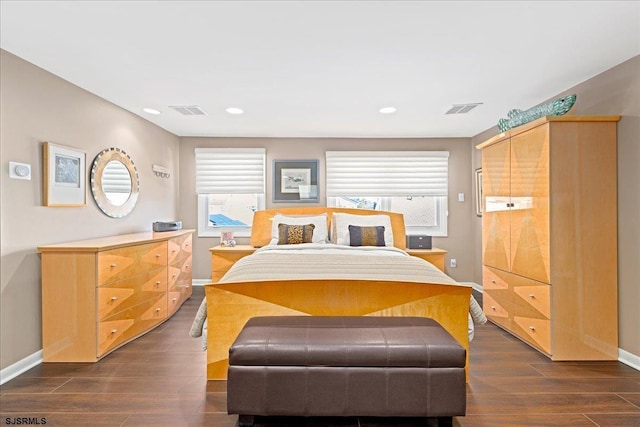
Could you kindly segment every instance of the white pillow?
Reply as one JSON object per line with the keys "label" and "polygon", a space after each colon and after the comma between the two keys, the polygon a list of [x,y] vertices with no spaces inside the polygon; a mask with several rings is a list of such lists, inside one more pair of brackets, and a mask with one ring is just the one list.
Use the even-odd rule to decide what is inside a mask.
{"label": "white pillow", "polygon": [[332,217],[333,230],[332,241],[336,244],[350,246],[350,240],[349,225],[364,226],[384,226],[385,228],[384,234],[385,246],[394,246],[393,237],[393,231],[391,225],[391,221],[389,215],[355,215],[343,213],[334,213]]}
{"label": "white pillow", "polygon": [[278,224],[299,225],[314,224],[315,226],[312,237],[312,243],[326,243],[328,239],[327,213],[313,216],[288,216],[277,214],[273,217],[271,236],[271,243],[278,241]]}

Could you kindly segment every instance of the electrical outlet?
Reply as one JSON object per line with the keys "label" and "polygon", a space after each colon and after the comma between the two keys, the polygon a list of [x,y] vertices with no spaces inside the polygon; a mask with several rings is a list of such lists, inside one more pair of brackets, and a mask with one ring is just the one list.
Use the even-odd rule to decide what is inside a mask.
{"label": "electrical outlet", "polygon": [[451,259],[450,262],[450,267],[452,268],[456,268],[457,266],[457,260],[455,259]]}

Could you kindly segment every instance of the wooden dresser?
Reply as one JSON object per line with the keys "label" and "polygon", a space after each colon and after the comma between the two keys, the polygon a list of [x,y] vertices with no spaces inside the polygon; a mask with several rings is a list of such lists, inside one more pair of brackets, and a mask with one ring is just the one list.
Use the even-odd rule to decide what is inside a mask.
{"label": "wooden dresser", "polygon": [[160,233],[146,232],[44,246],[37,248],[41,253],[42,277],[42,312],[43,362],[95,362],[113,350],[154,328],[174,314],[186,299],[191,296],[192,268],[192,229]]}
{"label": "wooden dresser", "polygon": [[490,320],[546,354],[553,360],[618,360],[617,269],[617,181],[616,126],[619,116],[567,116],[542,118],[499,135],[477,146],[482,151],[483,191],[482,243],[483,261],[483,309]]}

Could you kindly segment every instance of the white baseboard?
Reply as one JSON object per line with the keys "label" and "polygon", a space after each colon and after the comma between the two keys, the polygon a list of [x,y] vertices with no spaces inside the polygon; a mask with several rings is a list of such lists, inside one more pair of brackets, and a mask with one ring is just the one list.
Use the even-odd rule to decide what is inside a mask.
{"label": "white baseboard", "polygon": [[27,357],[5,368],[0,371],[0,385],[1,385],[11,380],[35,366],[36,366],[42,363],[42,350],[38,350],[38,351]]}
{"label": "white baseboard", "polygon": [[203,286],[208,283],[212,283],[210,279],[192,279],[192,286]]}
{"label": "white baseboard", "polygon": [[640,356],[635,355],[631,353],[621,349],[619,349],[618,352],[619,358],[618,356],[618,361],[627,365],[639,371],[640,371]]}

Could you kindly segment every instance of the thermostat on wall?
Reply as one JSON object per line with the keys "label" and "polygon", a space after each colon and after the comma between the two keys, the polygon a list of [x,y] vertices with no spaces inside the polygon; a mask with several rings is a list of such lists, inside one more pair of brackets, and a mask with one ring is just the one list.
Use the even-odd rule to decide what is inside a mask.
{"label": "thermostat on wall", "polygon": [[31,165],[15,162],[9,161],[9,178],[28,180],[32,179],[31,178]]}

